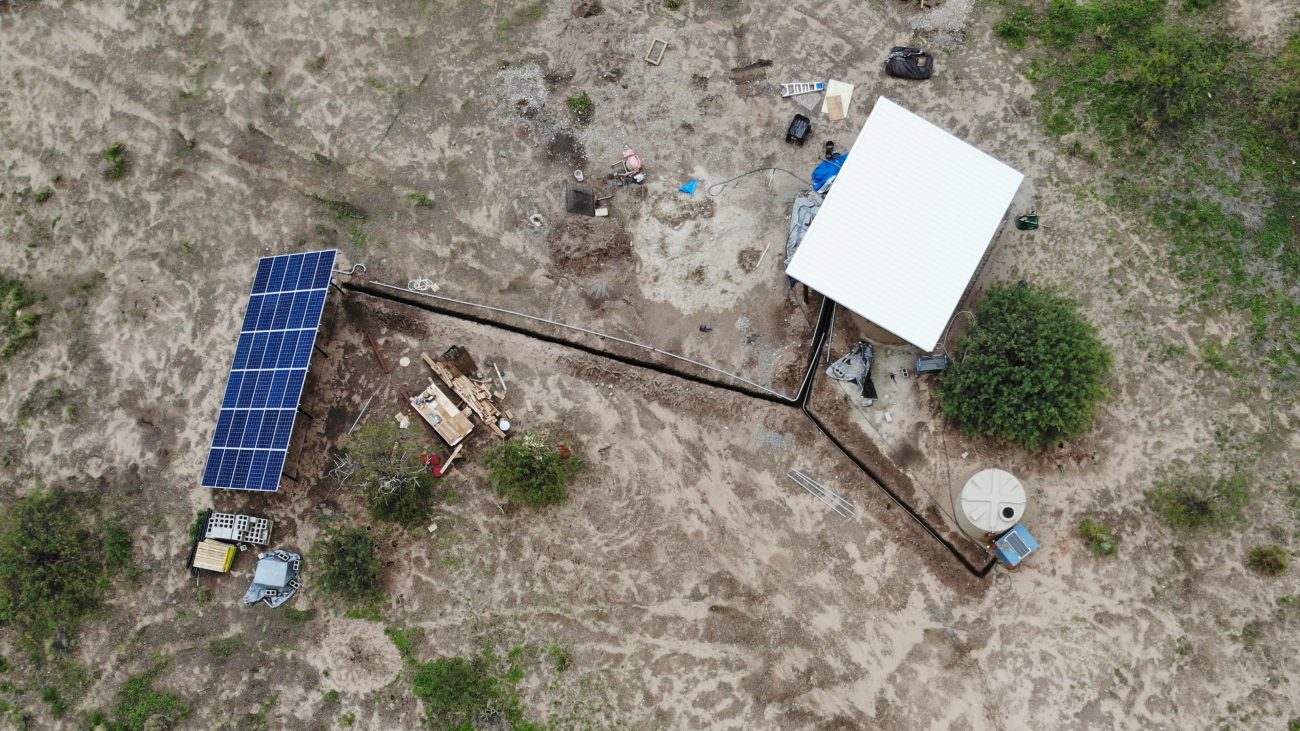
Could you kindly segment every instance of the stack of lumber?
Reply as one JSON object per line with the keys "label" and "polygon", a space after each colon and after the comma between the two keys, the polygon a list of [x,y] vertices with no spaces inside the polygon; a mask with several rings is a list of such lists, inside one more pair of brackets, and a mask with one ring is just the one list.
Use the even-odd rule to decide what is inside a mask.
{"label": "stack of lumber", "polygon": [[487,429],[500,438],[504,439],[506,435],[497,425],[504,415],[492,401],[492,395],[484,385],[465,376],[456,366],[449,362],[433,360],[427,353],[422,353],[421,357],[426,363],[447,385],[451,390],[465,402],[465,406],[479,418]]}

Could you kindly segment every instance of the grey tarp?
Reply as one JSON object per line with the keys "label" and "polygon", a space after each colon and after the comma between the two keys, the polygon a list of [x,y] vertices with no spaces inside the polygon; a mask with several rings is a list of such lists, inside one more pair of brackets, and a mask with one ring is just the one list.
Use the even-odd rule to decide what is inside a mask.
{"label": "grey tarp", "polygon": [[877,394],[870,377],[870,372],[873,360],[873,348],[867,341],[861,340],[847,354],[830,365],[826,372],[829,377],[836,380],[851,382],[858,386],[860,390],[859,403],[863,406],[869,406],[873,404]]}
{"label": "grey tarp", "polygon": [[[824,199],[822,195],[812,190],[808,190],[801,193],[795,198],[790,219],[790,225],[785,254],[785,265],[788,266],[796,250],[805,236],[812,221],[819,209]],[[794,280],[789,280],[789,286],[794,287]]]}
{"label": "grey tarp", "polygon": [[244,603],[250,606],[262,600],[271,607],[277,607],[290,599],[301,585],[298,579],[301,566],[301,554],[283,550],[277,550],[260,554],[253,581],[244,598]]}

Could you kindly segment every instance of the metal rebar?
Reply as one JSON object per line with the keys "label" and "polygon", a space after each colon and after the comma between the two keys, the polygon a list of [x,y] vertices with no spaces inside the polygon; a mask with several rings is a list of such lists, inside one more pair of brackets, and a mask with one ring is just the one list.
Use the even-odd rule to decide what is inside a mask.
{"label": "metal rebar", "polygon": [[377,393],[377,390],[367,399],[360,412],[345,435],[346,436],[350,435],[355,429],[362,417],[363,417],[371,402]]}
{"label": "metal rebar", "polygon": [[792,470],[787,474],[793,481],[833,510],[839,516],[847,519],[856,517],[856,508],[852,502],[798,470]]}

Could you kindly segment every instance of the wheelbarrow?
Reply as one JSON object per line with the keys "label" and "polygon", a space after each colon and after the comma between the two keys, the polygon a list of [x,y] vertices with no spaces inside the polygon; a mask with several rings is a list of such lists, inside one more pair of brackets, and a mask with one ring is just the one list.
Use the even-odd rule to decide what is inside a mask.
{"label": "wheelbarrow", "polygon": [[1018,230],[1027,231],[1037,230],[1040,226],[1039,217],[1035,212],[1017,217],[1015,221],[1015,225]]}

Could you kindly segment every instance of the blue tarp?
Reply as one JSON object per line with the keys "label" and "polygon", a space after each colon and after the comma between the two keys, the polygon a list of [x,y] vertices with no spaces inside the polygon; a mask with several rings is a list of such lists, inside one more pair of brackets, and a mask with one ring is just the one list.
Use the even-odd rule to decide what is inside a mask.
{"label": "blue tarp", "polygon": [[694,197],[699,180],[693,178],[687,183],[679,187],[679,192],[687,193]]}
{"label": "blue tarp", "polygon": [[847,158],[847,153],[837,153],[833,154],[831,158],[820,163],[813,171],[811,179],[813,189],[818,192],[825,192],[838,174]]}

